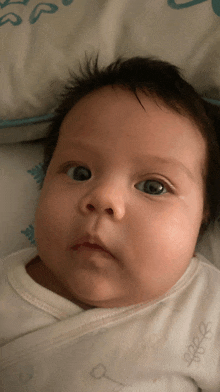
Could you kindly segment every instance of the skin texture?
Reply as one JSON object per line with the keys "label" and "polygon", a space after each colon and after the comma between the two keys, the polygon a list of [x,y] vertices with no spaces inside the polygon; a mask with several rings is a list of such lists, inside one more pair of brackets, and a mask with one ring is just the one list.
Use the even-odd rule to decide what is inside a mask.
{"label": "skin texture", "polygon": [[[154,101],[140,92],[138,94],[145,111],[133,93],[125,89],[107,86],[88,95],[79,101],[66,116],[61,126],[59,138],[41,193],[35,219],[35,234],[39,256],[27,266],[27,272],[38,283],[79,305],[84,309],[95,307],[103,307],[108,308],[126,306],[153,300],[164,294],[176,283],[186,270],[193,255],[204,214],[204,185],[202,174],[206,159],[206,144],[198,129],[189,119],[174,112],[159,101]],[[72,177],[77,166],[84,166],[86,174],[91,173],[91,178],[79,182]],[[81,242],[96,241],[102,242],[111,254],[88,246],[75,246]],[[154,180],[153,187],[160,190],[161,194],[152,194],[152,188],[146,187]],[[71,162],[67,168],[60,167],[67,162]],[[168,164],[165,160],[171,160]]]}

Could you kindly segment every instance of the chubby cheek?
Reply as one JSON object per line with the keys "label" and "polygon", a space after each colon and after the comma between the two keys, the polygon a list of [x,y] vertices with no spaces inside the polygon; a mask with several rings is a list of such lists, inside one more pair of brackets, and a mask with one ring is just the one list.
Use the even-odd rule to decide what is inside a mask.
{"label": "chubby cheek", "polygon": [[133,258],[136,254],[138,260],[148,260],[148,267],[155,268],[155,263],[160,264],[160,259],[162,267],[167,263],[172,263],[177,260],[188,260],[193,256],[202,218],[202,205],[197,204],[197,207],[187,204],[181,200],[173,203],[156,203],[148,208],[134,211],[128,226],[129,236],[130,240],[133,235]]}
{"label": "chubby cheek", "polygon": [[71,234],[71,223],[74,222],[74,211],[76,207],[73,199],[70,199],[66,193],[60,192],[58,188],[53,186],[54,187],[47,187],[41,194],[39,200],[38,205],[35,216],[35,235],[37,243],[39,247],[47,247],[47,249],[51,249],[51,244],[53,244],[54,249],[55,247],[63,249],[67,240]]}

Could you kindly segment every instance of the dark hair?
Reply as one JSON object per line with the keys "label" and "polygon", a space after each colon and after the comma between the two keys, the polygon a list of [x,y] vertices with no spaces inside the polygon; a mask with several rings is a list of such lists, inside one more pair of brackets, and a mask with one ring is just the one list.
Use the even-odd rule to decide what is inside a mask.
{"label": "dark hair", "polygon": [[[80,64],[80,76],[70,72],[70,78],[61,97],[61,102],[55,112],[55,116],[51,124],[48,129],[48,133],[44,143],[44,160],[42,169],[45,176],[58,141],[60,126],[65,116],[78,101],[89,93],[108,85],[113,87],[118,86],[124,87],[133,92],[142,106],[136,91],[142,91],[149,97],[156,99],[158,98],[171,109],[180,114],[188,117],[196,124],[207,144],[207,159],[206,166],[202,174],[204,179],[205,189],[205,196],[204,207],[209,213],[208,219],[201,225],[200,236],[205,232],[209,225],[215,221],[219,214],[220,184],[220,159],[218,139],[214,129],[220,125],[220,116],[214,106],[203,100],[190,84],[185,81],[181,75],[180,70],[175,66],[155,58],[135,57],[126,60],[119,58],[108,66],[102,68],[98,66],[98,55],[94,60],[86,58],[84,70]],[[43,185],[43,181],[38,188],[42,189]]]}

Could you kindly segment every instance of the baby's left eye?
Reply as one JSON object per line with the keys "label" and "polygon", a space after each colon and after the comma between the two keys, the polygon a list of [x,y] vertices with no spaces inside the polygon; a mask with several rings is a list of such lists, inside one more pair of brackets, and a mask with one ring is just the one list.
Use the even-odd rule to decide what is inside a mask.
{"label": "baby's left eye", "polygon": [[147,181],[143,181],[137,184],[135,187],[141,191],[152,195],[159,195],[163,194],[167,192],[167,190],[164,185],[160,182],[155,180],[145,180]]}
{"label": "baby's left eye", "polygon": [[77,166],[71,165],[73,166],[70,166],[67,172],[67,176],[69,173],[71,168],[72,170],[73,168],[73,174],[72,172],[71,178],[76,181],[86,181],[90,179],[92,174],[91,175],[91,171],[87,168],[83,166]]}

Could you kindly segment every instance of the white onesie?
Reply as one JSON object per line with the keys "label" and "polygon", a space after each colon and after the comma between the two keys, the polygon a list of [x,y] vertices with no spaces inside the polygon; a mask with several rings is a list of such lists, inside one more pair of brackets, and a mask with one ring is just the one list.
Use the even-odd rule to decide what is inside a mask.
{"label": "white onesie", "polygon": [[1,277],[0,294],[0,331],[1,345],[0,368],[0,392],[7,392],[156,392],[190,392],[195,391],[220,392],[220,271],[199,254],[193,258],[186,272],[167,294],[149,303],[120,308],[108,309],[97,308],[85,311],[69,301],[42,287],[32,280],[26,271],[25,266],[37,253],[37,249],[32,247],[16,252],[3,260],[7,266],[5,274]]}

